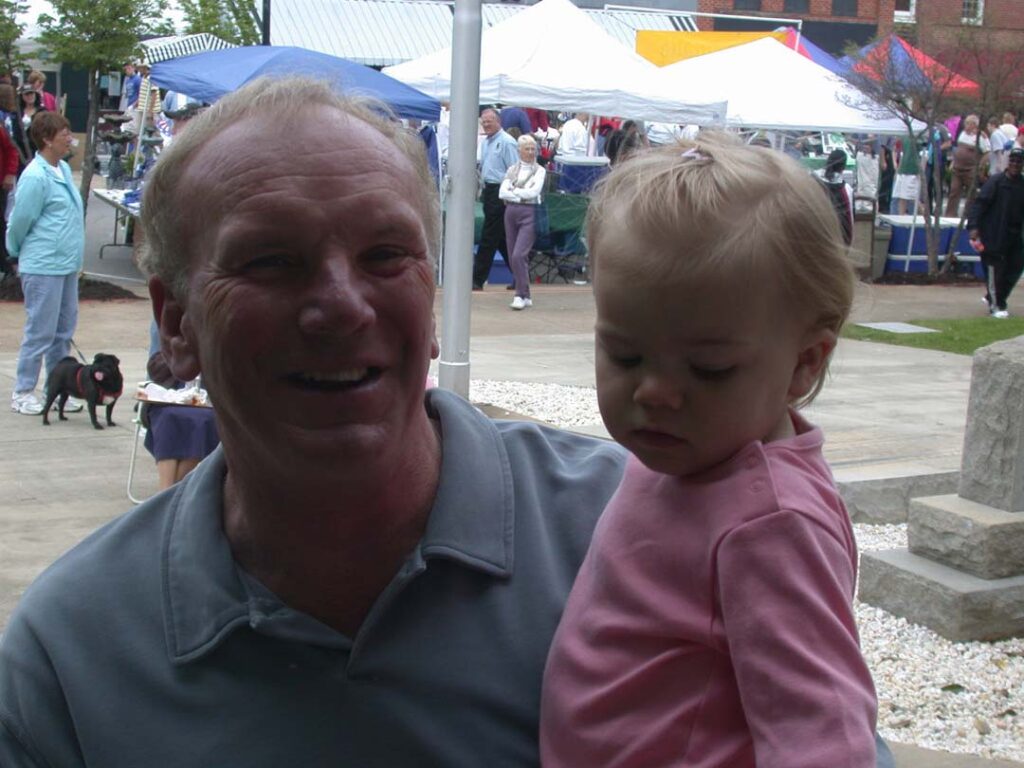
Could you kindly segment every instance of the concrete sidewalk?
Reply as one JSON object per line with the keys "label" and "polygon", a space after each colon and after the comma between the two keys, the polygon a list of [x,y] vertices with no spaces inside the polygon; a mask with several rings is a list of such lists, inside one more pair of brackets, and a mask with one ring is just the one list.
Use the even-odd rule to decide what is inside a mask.
{"label": "concrete sidewalk", "polygon": [[[0,632],[23,589],[44,567],[95,528],[129,508],[125,489],[133,443],[131,385],[143,378],[148,340],[149,307],[143,300],[82,304],[76,342],[86,355],[109,351],[121,357],[127,392],[114,410],[116,428],[94,431],[86,414],[72,414],[69,421],[42,427],[40,419],[17,415],[4,408],[0,414],[0,607]],[[934,474],[958,471],[970,374],[970,358],[898,347],[843,341],[836,357],[832,378],[810,415],[826,429],[827,453],[841,481],[893,477],[909,473]],[[508,310],[510,293],[496,287],[472,296],[471,378],[593,385],[593,300],[589,287],[539,286],[534,292],[535,307],[522,313]],[[917,318],[979,315],[979,291],[968,288],[878,287],[859,286],[854,320],[909,320]],[[24,311],[20,304],[0,304],[0,390],[6,398],[12,385]],[[1021,764],[956,756],[894,745],[898,768],[1022,768]],[[152,461],[140,446],[135,494],[145,496],[155,491],[156,479]],[[599,434],[603,428],[595,423],[588,430]]]}

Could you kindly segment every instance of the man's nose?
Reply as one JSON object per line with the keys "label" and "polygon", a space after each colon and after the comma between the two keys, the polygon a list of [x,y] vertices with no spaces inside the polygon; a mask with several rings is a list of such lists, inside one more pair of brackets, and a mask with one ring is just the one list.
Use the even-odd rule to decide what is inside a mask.
{"label": "man's nose", "polygon": [[329,254],[321,260],[310,276],[304,302],[299,314],[299,325],[303,332],[315,335],[356,332],[372,323],[376,313],[368,299],[369,283],[353,259],[343,251]]}

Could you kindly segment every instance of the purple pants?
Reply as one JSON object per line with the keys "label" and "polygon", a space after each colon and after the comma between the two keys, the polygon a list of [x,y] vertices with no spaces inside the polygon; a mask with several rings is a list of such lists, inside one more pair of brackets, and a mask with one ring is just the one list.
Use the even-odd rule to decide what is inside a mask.
{"label": "purple pants", "polygon": [[510,264],[514,279],[516,295],[525,298],[530,298],[529,257],[535,238],[535,204],[507,204],[504,221]]}

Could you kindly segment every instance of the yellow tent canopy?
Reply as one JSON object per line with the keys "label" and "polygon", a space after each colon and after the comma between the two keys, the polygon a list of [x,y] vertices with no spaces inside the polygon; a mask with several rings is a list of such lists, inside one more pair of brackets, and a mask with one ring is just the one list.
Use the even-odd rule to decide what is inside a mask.
{"label": "yellow tent canopy", "polygon": [[748,43],[761,38],[772,37],[785,44],[786,40],[786,32],[742,32],[720,31],[698,32],[649,30],[636,30],[636,51],[643,57],[658,66],[664,66],[685,59]]}

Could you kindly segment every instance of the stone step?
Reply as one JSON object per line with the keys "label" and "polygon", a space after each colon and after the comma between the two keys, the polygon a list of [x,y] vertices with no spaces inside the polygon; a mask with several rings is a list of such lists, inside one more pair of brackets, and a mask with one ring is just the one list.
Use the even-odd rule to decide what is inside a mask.
{"label": "stone step", "polygon": [[905,549],[895,549],[861,553],[858,596],[861,601],[927,627],[951,641],[999,640],[1024,634],[1024,575],[992,580],[985,580],[912,553]]}
{"label": "stone step", "polygon": [[907,522],[910,502],[914,497],[953,493],[957,489],[959,471],[931,472],[919,467],[890,464],[886,466],[836,470],[834,474],[837,484],[852,520],[857,523],[886,524],[897,524]]}
{"label": "stone step", "polygon": [[912,499],[910,503],[908,526],[909,548],[911,552],[966,572],[983,579],[998,579],[1024,573],[1024,514],[1006,512],[953,494]]}

